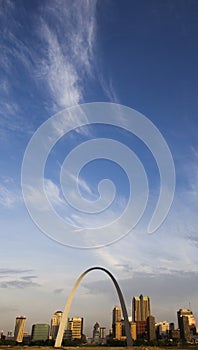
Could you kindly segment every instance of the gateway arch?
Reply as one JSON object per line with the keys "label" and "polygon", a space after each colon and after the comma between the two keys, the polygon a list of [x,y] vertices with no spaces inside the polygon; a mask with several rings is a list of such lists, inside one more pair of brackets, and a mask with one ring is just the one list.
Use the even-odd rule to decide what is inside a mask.
{"label": "gateway arch", "polygon": [[90,272],[94,270],[99,270],[103,271],[110,277],[113,282],[117,292],[120,302],[124,319],[125,332],[127,340],[127,346],[129,347],[133,345],[133,342],[130,329],[130,325],[128,320],[128,316],[123,296],[120,288],[114,276],[106,269],[102,267],[91,267],[82,273],[75,283],[73,288],[68,298],[63,314],[60,324],[57,336],[55,343],[55,348],[57,348],[61,347],[64,332],[65,328],[67,325],[69,312],[72,301],[76,290],[82,279]]}

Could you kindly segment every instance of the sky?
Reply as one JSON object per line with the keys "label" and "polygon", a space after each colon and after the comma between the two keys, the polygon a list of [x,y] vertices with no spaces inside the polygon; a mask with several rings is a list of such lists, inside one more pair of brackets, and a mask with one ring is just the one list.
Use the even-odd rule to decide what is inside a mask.
{"label": "sky", "polygon": [[[197,36],[198,30],[198,4],[196,0],[137,0],[102,0],[67,0],[19,1],[0,0],[0,145],[1,149],[0,166],[0,208],[1,231],[0,254],[0,328],[6,332],[14,329],[16,315],[27,316],[26,331],[30,332],[33,323],[49,323],[55,310],[63,310],[68,296],[78,276],[89,267],[102,266],[109,270],[117,279],[123,292],[129,316],[131,315],[131,302],[133,295],[150,295],[152,313],[158,321],[176,322],[176,311],[180,308],[191,308],[198,322],[198,232],[198,141],[197,137],[198,121],[198,72],[197,68],[198,56]],[[90,335],[96,321],[110,329],[112,309],[119,301],[111,281],[102,271],[93,271],[84,278],[75,295],[70,312],[71,317],[77,316],[85,318],[85,333]],[[166,217],[153,234],[148,234],[148,226],[156,205],[162,181],[154,153],[158,153],[167,179],[171,173],[170,167],[166,167],[167,152],[162,152],[155,136],[145,127],[143,139],[113,123],[120,117],[121,126],[124,119],[120,105],[126,106],[133,117],[137,110],[138,125],[142,125],[143,115],[156,127],[168,146],[173,160],[176,174],[174,198]],[[134,153],[144,166],[149,191],[146,207],[134,228],[124,233],[133,220],[132,211],[124,222],[115,220],[122,215],[133,193],[136,207],[140,206],[145,190],[139,177],[139,170],[133,173],[134,186],[131,193],[129,174],[121,165],[130,166],[131,162],[126,147]],[[77,233],[68,231],[63,239],[59,237],[58,228],[54,235],[48,234],[54,224],[45,216],[47,211],[42,193],[36,185],[36,172],[42,153],[46,148],[48,152],[42,179],[52,213],[67,224],[78,228]],[[80,118],[83,108],[90,110],[95,119],[100,106],[99,102],[114,108],[112,123],[100,124],[100,119],[93,125],[80,125]],[[27,210],[27,203],[32,204],[47,226],[44,234],[37,221],[32,219]],[[60,179],[60,174],[65,160],[73,149],[79,151],[63,174],[63,187]],[[95,155],[91,139],[98,139],[103,153],[109,151],[109,157]],[[26,151],[32,136],[38,134],[38,130],[42,130],[41,137],[33,143],[34,156]],[[25,151],[29,162],[25,163],[29,178],[24,191],[24,179],[22,175]],[[112,139],[124,144],[124,156],[113,148]],[[87,201],[87,213],[81,213],[79,209],[83,198]],[[77,177],[73,171],[74,164],[77,168],[81,161],[85,163]],[[155,152],[145,145],[144,138],[155,143]],[[85,143],[92,151],[90,161],[86,161],[88,151],[82,148]],[[67,202],[65,195],[76,202],[73,209]],[[38,128],[44,125],[50,126],[51,130]],[[108,181],[102,184],[103,179],[111,179],[111,187]],[[91,238],[86,227],[92,227]],[[78,187],[78,194],[73,187],[74,181]],[[108,226],[108,222],[113,222],[112,231]],[[76,248],[76,236],[81,246]],[[171,188],[165,188],[168,197]],[[97,212],[94,202],[100,206]],[[106,143],[109,138],[112,144]]]}

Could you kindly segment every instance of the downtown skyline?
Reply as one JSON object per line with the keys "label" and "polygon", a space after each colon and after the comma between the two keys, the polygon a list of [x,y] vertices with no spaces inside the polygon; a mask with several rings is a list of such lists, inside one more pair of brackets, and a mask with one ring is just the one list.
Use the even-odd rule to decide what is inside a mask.
{"label": "downtown skyline", "polygon": [[[135,296],[131,297],[131,306],[128,310],[128,318],[130,322],[145,321],[149,315],[150,316],[154,317],[156,326],[160,324],[160,322],[169,324],[174,323],[174,329],[179,329],[178,320],[178,310],[188,311],[192,313],[192,319],[196,327],[196,317],[193,316],[195,314],[190,309],[184,308],[180,305],[179,309],[174,310],[175,315],[174,319],[166,318],[168,319],[160,319],[158,314],[153,314],[153,308],[155,311],[155,304],[150,297],[141,294],[139,297]],[[91,324],[90,320],[87,320],[85,316],[77,311],[75,314],[69,313],[68,321],[77,318],[83,318],[83,333],[90,338],[92,334],[94,324],[98,322],[100,326],[104,327],[106,330],[106,334],[109,335],[112,328],[112,326],[115,322],[123,320],[123,316],[121,306],[117,305],[118,306],[109,306],[110,313],[106,311],[104,318],[98,319],[96,313],[92,319],[95,321]],[[1,318],[0,328],[3,333],[6,337],[12,333],[12,338],[14,335],[14,331],[17,323],[17,319],[21,319],[26,321],[23,321],[23,332],[27,335],[31,335],[33,325],[28,322],[32,315],[19,315],[14,318],[16,318],[16,324],[14,319],[13,322],[13,327],[9,329],[4,329],[3,325],[3,321]],[[54,339],[57,337],[57,331],[56,326],[60,324],[63,312],[59,310],[52,313],[50,319],[46,319],[41,321],[38,318],[34,320],[34,324],[42,324],[49,325],[49,335],[56,334],[53,338]],[[135,312],[137,305],[139,309],[137,302],[143,298],[145,306],[141,305],[141,313],[135,313]],[[71,329],[68,323],[67,329]],[[192,325],[192,321],[188,324]],[[135,306],[134,302],[136,302],[136,306]],[[171,314],[169,309],[168,312]],[[53,329],[54,325],[56,327]]]}
{"label": "downtown skyline", "polygon": [[[197,68],[198,54],[197,38],[198,28],[198,3],[194,0],[152,0],[130,1],[62,0],[24,1],[1,0],[0,13],[0,42],[1,48],[0,63],[0,145],[1,149],[0,168],[0,221],[1,225],[0,256],[0,313],[5,330],[13,329],[13,321],[17,314],[27,315],[27,327],[37,322],[47,322],[55,310],[62,310],[76,278],[90,266],[102,266],[113,273],[121,286],[128,311],[131,306],[131,295],[140,295],[141,290],[153,300],[152,312],[160,320],[170,320],[176,323],[176,311],[181,307],[192,309],[198,320],[197,288],[198,284],[198,221],[197,217],[198,201],[198,117],[198,72]],[[42,124],[66,108],[94,102],[111,102],[136,110],[153,123],[165,139],[173,159],[176,173],[176,185],[173,203],[165,220],[154,234],[148,234],[147,229],[158,198],[160,187],[160,177],[155,158],[143,141],[136,136],[117,127],[106,125],[96,125],[74,130],[60,139],[53,148],[47,160],[44,175],[45,192],[54,211],[71,223],[77,224],[80,229],[92,225],[101,225],[113,220],[122,213],[130,196],[129,181],[125,171],[113,161],[98,159],[89,163],[81,172],[77,182],[82,197],[93,202],[99,197],[98,183],[103,179],[110,179],[118,192],[109,211],[104,210],[103,221],[96,215],[81,215],[65,204],[65,198],[60,183],[60,170],[66,156],[75,147],[94,138],[108,138],[122,143],[134,152],[143,165],[148,179],[149,191],[147,206],[140,221],[126,236],[114,243],[98,249],[76,249],[65,246],[43,234],[30,217],[23,198],[21,179],[21,171],[25,151],[31,138]],[[96,319],[105,325],[111,311],[110,306],[119,304],[111,282],[98,271],[87,276],[78,289],[71,310],[71,315],[82,314],[88,321],[87,327],[91,329]],[[31,199],[42,214],[43,202],[39,192],[33,190]],[[116,225],[115,237],[122,236],[124,225]],[[63,131],[62,126],[56,122],[54,127],[59,136]],[[105,203],[112,200],[111,193],[106,191]],[[45,149],[49,134],[43,140]],[[69,126],[69,120],[64,121]]]}

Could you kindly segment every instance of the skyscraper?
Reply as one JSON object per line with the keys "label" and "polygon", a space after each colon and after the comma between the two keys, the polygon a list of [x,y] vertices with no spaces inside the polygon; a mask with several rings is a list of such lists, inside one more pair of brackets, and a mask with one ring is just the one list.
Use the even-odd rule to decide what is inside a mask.
{"label": "skyscraper", "polygon": [[81,339],[83,334],[83,318],[79,317],[74,317],[70,319],[69,318],[68,325],[68,330],[72,332],[72,339]]}
{"label": "skyscraper", "polygon": [[99,344],[100,342],[100,327],[98,322],[96,322],[94,326],[93,333],[93,343],[95,344]]}
{"label": "skyscraper", "polygon": [[25,316],[17,316],[16,319],[14,334],[14,337],[15,341],[20,342],[24,341],[23,340],[24,329],[26,318]]}
{"label": "skyscraper", "polygon": [[188,309],[179,309],[181,310],[177,311],[178,322],[178,326],[180,330],[180,336],[182,339],[189,340],[190,336],[190,331],[196,330],[196,322],[192,311]]}
{"label": "skyscraper", "polygon": [[63,312],[61,311],[56,311],[53,316],[51,320],[51,333],[52,339],[56,339],[56,338],[58,331],[60,323],[62,318]]}
{"label": "skyscraper", "polygon": [[155,326],[155,319],[154,317],[150,315],[150,316],[147,317],[147,333],[148,341],[152,341],[152,340],[156,339]]}
{"label": "skyscraper", "polygon": [[101,344],[105,344],[106,342],[106,327],[100,327],[100,342]]}
{"label": "skyscraper", "polygon": [[93,331],[93,335],[92,342],[94,344],[104,344],[102,345],[106,344],[106,328],[104,327],[100,327],[99,323],[97,321],[94,325]]}
{"label": "skyscraper", "polygon": [[150,309],[150,298],[147,296],[140,295],[140,306],[141,316],[141,320],[145,321],[146,319],[147,321],[147,316],[148,318],[151,314]]}
{"label": "skyscraper", "polygon": [[196,327],[196,321],[192,311],[189,309],[180,309],[177,313],[177,315],[182,316],[186,316],[188,319],[189,326],[192,327],[192,326]]}
{"label": "skyscraper", "polygon": [[149,316],[151,315],[150,306],[150,298],[147,296],[143,296],[142,294],[138,297],[133,297],[132,302],[132,320],[133,322],[140,321],[146,321]]}
{"label": "skyscraper", "polygon": [[189,340],[190,336],[190,332],[188,318],[189,317],[180,315],[178,319],[178,321],[180,332],[180,338],[185,340]]}
{"label": "skyscraper", "polygon": [[31,337],[32,341],[45,341],[49,339],[49,330],[50,328],[48,324],[34,324],[32,327]]}
{"label": "skyscraper", "polygon": [[117,322],[121,321],[121,308],[119,306],[115,306],[112,313],[112,323],[113,325],[116,321]]}
{"label": "skyscraper", "polygon": [[138,297],[133,297],[132,302],[132,320],[133,322],[138,321],[142,320],[141,319],[140,303],[140,298]]}
{"label": "skyscraper", "polygon": [[117,339],[120,339],[118,338],[122,335],[118,336],[118,332],[120,334],[122,334],[122,333],[121,329],[120,331],[118,330],[122,328],[121,315],[121,308],[119,306],[115,306],[112,312],[112,325],[113,337]]}

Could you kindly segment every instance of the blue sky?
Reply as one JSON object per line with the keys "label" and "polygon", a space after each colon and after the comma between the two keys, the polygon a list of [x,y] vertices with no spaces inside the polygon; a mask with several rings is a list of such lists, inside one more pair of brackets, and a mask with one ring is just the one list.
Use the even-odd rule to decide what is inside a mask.
{"label": "blue sky", "polygon": [[[176,311],[181,307],[191,307],[198,321],[198,308],[196,292],[198,285],[198,264],[197,251],[198,247],[197,220],[198,169],[197,112],[198,72],[197,68],[198,54],[197,40],[198,24],[197,18],[198,8],[197,1],[170,0],[164,1],[155,0],[77,1],[21,1],[1,0],[0,13],[1,47],[0,64],[0,143],[1,147],[0,202],[1,235],[0,254],[1,258],[0,277],[0,328],[6,332],[14,328],[15,317],[19,314],[27,315],[27,332],[35,322],[49,322],[53,312],[64,307],[67,297],[77,277],[88,267],[96,265],[107,267],[118,279],[125,297],[129,314],[131,314],[131,300],[133,295],[148,294],[151,299],[152,312],[158,321],[176,321]],[[66,156],[74,147],[93,138],[111,138],[123,143],[134,151],[144,165],[149,185],[149,198],[146,210],[138,225],[125,237],[116,243],[99,249],[77,249],[69,248],[50,239],[39,230],[30,217],[24,203],[21,186],[21,168],[25,150],[30,139],[39,127],[52,116],[68,107],[89,102],[113,102],[135,109],[151,120],[161,132],[171,150],[176,172],[176,187],[174,200],[166,220],[153,235],[147,235],[147,226],[159,193],[160,181],[155,159],[145,145],[137,137],[115,127],[98,125],[81,128],[64,135],[54,147],[47,160],[45,171],[46,191],[52,204],[59,214],[71,220],[77,219],[64,204],[59,181],[60,168]],[[90,333],[96,321],[109,328],[111,324],[111,309],[119,302],[110,281],[100,271],[88,275],[77,292],[71,311],[71,316],[85,316],[86,333]],[[121,213],[129,197],[129,185],[126,174],[116,164],[106,160],[95,160],[82,170],[78,184],[82,195],[93,201],[98,195],[97,185],[101,179],[110,178],[115,184],[117,196],[103,223]],[[78,221],[83,227],[87,225],[87,217],[78,217]],[[34,194],[38,206],[42,206],[40,199]],[[118,226],[116,234],[122,233],[123,227]],[[94,225],[100,221],[95,217]]]}

